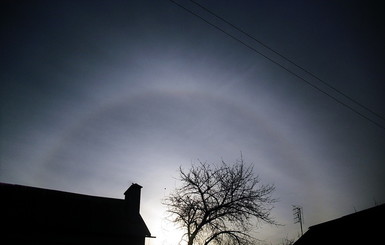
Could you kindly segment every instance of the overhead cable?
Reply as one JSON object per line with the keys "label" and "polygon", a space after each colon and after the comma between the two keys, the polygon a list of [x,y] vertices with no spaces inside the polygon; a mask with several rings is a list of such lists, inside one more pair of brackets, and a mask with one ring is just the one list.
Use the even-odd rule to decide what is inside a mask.
{"label": "overhead cable", "polygon": [[267,45],[250,34],[239,27],[233,24],[222,17],[218,15],[206,7],[197,2],[193,0],[190,0],[190,1],[204,10],[222,21],[235,29],[250,38],[258,43],[265,48],[269,50],[283,59],[298,68],[311,76],[329,88],[333,90],[347,99],[357,105],[371,113],[376,116],[384,120],[385,120],[385,117],[374,111],[369,108],[358,101],[354,99],[325,81],[313,73],[301,66],[297,64],[277,51]]}
{"label": "overhead cable", "polygon": [[[173,0],[168,0],[170,1],[187,12],[202,20],[204,22],[225,34],[226,35],[240,43],[254,52],[260,55],[268,60],[286,71],[320,92],[352,111],[358,115],[374,124],[379,127],[385,130],[385,126],[370,118],[351,106],[323,90],[321,88],[305,79],[304,77],[299,75],[283,65],[264,54],[252,46],[241,40],[235,36],[231,34],[219,26],[211,22],[195,12],[187,8],[181,4]],[[349,97],[317,77],[300,66],[297,65],[293,62],[278,53],[264,44],[261,45],[275,53],[290,63],[294,65],[299,68],[323,83],[337,92],[343,95],[354,103],[359,105],[363,108],[375,115],[383,119],[384,117],[376,113],[359,103]],[[250,38],[251,38],[259,43],[262,43],[254,38],[250,34]],[[225,22],[234,28],[235,26],[226,21]],[[222,20],[224,19],[213,14],[213,15]],[[237,29],[237,30],[243,33],[242,31]],[[245,35],[249,36],[249,34],[245,34]],[[197,3],[191,0],[190,1]]]}

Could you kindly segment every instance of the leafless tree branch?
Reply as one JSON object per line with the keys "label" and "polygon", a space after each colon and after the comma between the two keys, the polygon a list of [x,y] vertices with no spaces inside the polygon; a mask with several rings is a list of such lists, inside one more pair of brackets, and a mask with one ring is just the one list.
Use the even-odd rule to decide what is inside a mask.
{"label": "leafless tree branch", "polygon": [[261,184],[258,176],[255,177],[252,166],[246,166],[242,158],[232,165],[229,165],[224,162],[217,166],[201,162],[197,165],[193,165],[189,171],[179,168],[180,175],[181,187],[178,188],[165,199],[164,202],[173,218],[173,221],[186,229],[187,235],[188,245],[197,244],[207,245],[212,244],[250,244],[255,240],[248,234],[253,226],[251,221],[256,220],[272,224],[276,224],[270,214],[276,200],[271,197],[275,189],[274,185],[265,185]]}

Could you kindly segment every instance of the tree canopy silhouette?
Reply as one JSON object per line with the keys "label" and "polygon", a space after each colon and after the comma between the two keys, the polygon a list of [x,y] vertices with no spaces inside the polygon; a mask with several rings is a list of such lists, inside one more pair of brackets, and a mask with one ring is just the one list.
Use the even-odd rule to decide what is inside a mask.
{"label": "tree canopy silhouette", "polygon": [[272,208],[275,201],[272,197],[272,193],[275,189],[274,185],[261,185],[258,176],[254,176],[252,165],[246,166],[242,158],[238,160],[233,165],[229,165],[222,161],[221,165],[212,165],[200,162],[186,171],[180,167],[179,171],[182,184],[179,188],[175,189],[164,201],[168,211],[171,215],[172,221],[176,223],[187,232],[182,236],[188,245],[197,244],[207,245],[210,244],[252,244],[257,240],[250,235],[254,222],[261,221],[271,224],[276,224],[270,214]]}

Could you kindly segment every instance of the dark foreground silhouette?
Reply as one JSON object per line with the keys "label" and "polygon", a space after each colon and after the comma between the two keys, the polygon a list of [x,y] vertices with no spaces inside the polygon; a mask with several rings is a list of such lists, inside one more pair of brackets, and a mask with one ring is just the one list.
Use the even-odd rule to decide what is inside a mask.
{"label": "dark foreground silhouette", "polygon": [[150,237],[151,235],[139,212],[141,186],[136,184],[131,185],[125,193],[125,199],[117,199],[91,196],[25,186],[0,183],[1,209],[1,221],[2,225],[0,237],[0,244],[69,244],[73,245],[82,244],[107,244],[118,245],[123,244],[144,245],[145,237]]}
{"label": "dark foreground silhouette", "polygon": [[385,219],[385,203],[359,212],[344,216],[340,218],[316,225],[310,227],[308,231],[293,244],[296,245],[313,245],[328,244],[332,245],[337,244],[339,245],[344,244],[356,245],[369,244],[378,244],[383,238],[384,227],[383,223]]}

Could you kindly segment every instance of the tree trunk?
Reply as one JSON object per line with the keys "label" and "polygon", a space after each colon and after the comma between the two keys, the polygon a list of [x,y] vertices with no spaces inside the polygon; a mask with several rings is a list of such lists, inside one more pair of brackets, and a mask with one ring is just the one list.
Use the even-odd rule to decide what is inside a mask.
{"label": "tree trunk", "polygon": [[193,241],[195,237],[194,235],[194,237],[192,236],[190,237],[189,237],[188,241],[188,245],[193,245]]}

